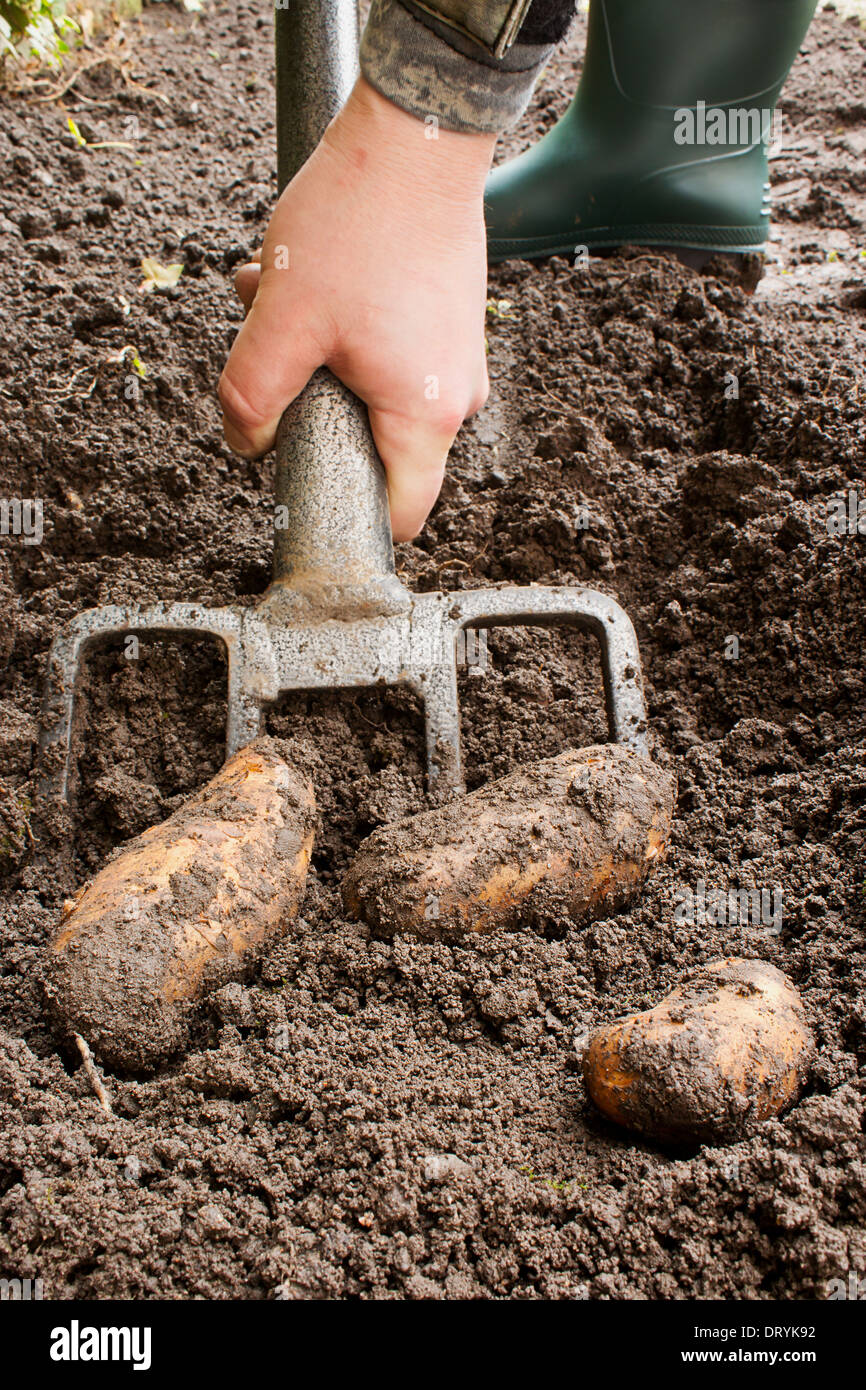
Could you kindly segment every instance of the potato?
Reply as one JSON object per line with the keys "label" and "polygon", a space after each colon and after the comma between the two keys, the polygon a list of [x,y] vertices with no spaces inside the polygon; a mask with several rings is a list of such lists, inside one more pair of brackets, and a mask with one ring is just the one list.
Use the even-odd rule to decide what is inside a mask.
{"label": "potato", "polygon": [[45,986],[49,1004],[66,1033],[82,1033],[105,1063],[124,1069],[146,1070],[183,1045],[187,1037],[191,1007],[207,987],[241,977],[252,963],[256,950],[281,933],[299,910],[314,838],[315,802],[312,784],[286,761],[280,743],[262,737],[231,758],[218,774],[167,820],[133,839],[67,904],[45,968]]}
{"label": "potato", "polygon": [[522,768],[453,802],[379,829],[361,844],[342,885],[345,909],[384,935],[407,933],[426,938],[518,927],[552,915],[569,914],[576,921],[616,909],[632,896],[665,849],[675,798],[675,779],[647,759],[620,745],[600,745],[567,752]]}
{"label": "potato", "polygon": [[652,1009],[629,1016],[593,1033],[584,1056],[584,1079],[590,1097],[608,1118],[655,1141],[678,1143],[725,1143],[744,1137],[763,1119],[776,1115],[795,1100],[807,1073],[814,1048],[803,1003],[791,981],[775,967],[755,959],[719,959],[696,971]]}

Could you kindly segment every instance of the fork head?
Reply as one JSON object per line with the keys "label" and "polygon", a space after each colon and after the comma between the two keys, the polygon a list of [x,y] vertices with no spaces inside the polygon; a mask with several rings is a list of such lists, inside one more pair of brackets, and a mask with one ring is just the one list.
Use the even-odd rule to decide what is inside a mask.
{"label": "fork head", "polygon": [[50,649],[42,723],[40,788],[42,795],[68,802],[74,787],[74,742],[84,667],[89,651],[130,634],[169,637],[206,636],[220,641],[226,650],[228,671],[226,749],[228,757],[262,732],[266,710],[288,691],[331,690],[406,684],[420,696],[424,707],[429,794],[437,802],[463,791],[456,653],[462,633],[502,625],[571,625],[591,631],[599,639],[610,739],[646,752],[647,730],[638,646],[632,625],[624,610],[610,597],[592,589],[525,586],[409,596],[408,607],[389,615],[308,621],[276,619],[267,602],[256,608],[209,608],[193,604],[157,604],[145,607],[108,606],[83,612],[67,626]]}

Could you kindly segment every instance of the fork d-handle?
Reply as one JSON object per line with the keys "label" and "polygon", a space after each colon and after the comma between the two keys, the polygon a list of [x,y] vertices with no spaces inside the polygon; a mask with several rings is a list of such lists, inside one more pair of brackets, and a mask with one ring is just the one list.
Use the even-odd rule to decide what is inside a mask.
{"label": "fork d-handle", "polygon": [[[352,618],[399,612],[409,607],[410,597],[396,576],[384,471],[373,442],[366,407],[326,369],[321,369],[281,418],[276,449],[274,580],[264,604],[308,616]],[[278,179],[281,192],[313,151],[327,126],[346,101],[358,73],[358,16],[356,0],[288,0],[275,11]]]}

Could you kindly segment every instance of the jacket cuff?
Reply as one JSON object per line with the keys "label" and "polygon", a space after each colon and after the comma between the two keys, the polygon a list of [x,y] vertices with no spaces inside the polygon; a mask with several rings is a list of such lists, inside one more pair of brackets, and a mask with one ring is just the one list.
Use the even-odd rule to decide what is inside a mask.
{"label": "jacket cuff", "polygon": [[555,45],[512,43],[500,58],[471,37],[424,12],[407,7],[399,0],[374,0],[362,39],[360,57],[362,74],[375,89],[404,110],[424,121],[432,117],[444,128],[452,131],[498,133],[517,120],[528,104],[535,84]]}

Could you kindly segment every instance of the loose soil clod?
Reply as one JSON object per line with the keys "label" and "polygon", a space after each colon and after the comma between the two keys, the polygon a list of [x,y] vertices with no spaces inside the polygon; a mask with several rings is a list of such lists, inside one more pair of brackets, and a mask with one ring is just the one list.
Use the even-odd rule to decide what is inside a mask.
{"label": "loose soil clod", "polygon": [[651,1010],[629,1016],[593,1034],[584,1057],[584,1079],[595,1104],[614,1122],[661,1142],[730,1142],[744,1137],[761,1121],[782,1112],[798,1096],[812,1056],[813,1044],[803,1004],[792,982],[777,968],[762,961],[731,959],[716,961],[699,970]]}
{"label": "loose soil clod", "polygon": [[47,996],[63,1028],[84,1035],[107,1064],[132,1070],[147,1069],[182,1045],[190,1005],[208,986],[238,978],[249,966],[255,948],[276,937],[298,913],[314,837],[315,803],[311,784],[286,761],[276,742],[262,738],[236,754],[210,782],[167,820],[134,839],[66,905],[45,975]]}
{"label": "loose soil clod", "polygon": [[647,759],[620,745],[596,745],[531,764],[450,804],[379,829],[362,844],[342,885],[346,911],[388,936],[404,932],[427,938],[511,928],[563,914],[578,922],[625,905],[665,851],[675,799],[675,779]]}

